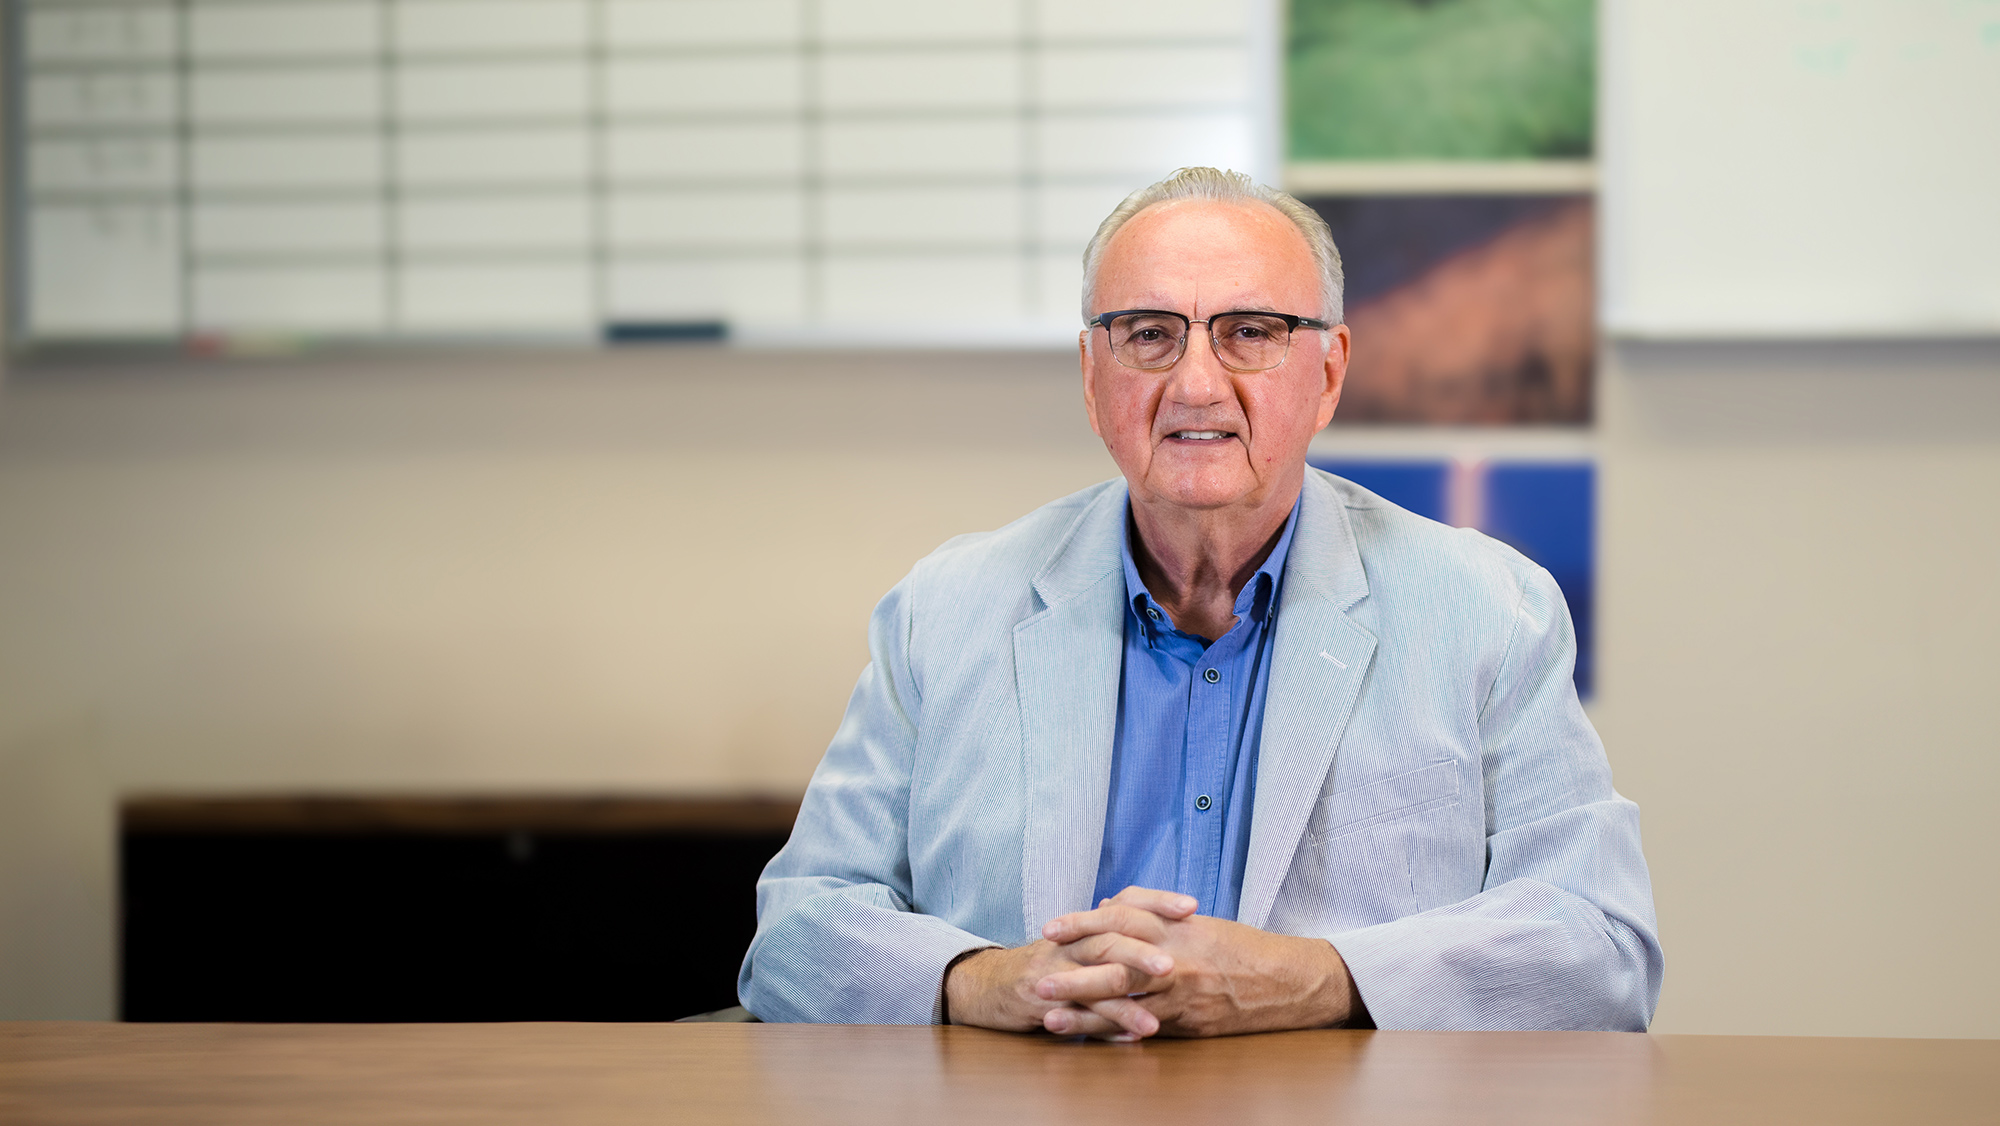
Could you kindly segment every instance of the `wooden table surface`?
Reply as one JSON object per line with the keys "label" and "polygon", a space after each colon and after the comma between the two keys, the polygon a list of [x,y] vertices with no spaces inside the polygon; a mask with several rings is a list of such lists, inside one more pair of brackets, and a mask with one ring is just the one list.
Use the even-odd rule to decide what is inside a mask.
{"label": "wooden table surface", "polygon": [[1213,1040],[1111,1045],[958,1028],[725,1024],[182,1025],[53,1023],[0,1023],[0,1123],[613,1123],[641,1122],[937,1124],[966,1122],[1285,1123],[1327,1122],[1416,1123],[2000,1123],[2000,1041],[1665,1036],[1595,1033],[1298,1032]]}

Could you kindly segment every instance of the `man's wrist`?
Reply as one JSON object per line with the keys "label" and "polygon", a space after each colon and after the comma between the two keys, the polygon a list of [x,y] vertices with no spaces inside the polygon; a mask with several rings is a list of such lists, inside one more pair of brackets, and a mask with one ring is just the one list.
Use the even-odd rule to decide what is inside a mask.
{"label": "man's wrist", "polygon": [[1374,1027],[1345,960],[1331,943],[1323,940],[1310,940],[1314,945],[1317,978],[1309,992],[1311,1011],[1310,1027]]}
{"label": "man's wrist", "polygon": [[[940,979],[938,1010],[938,1023],[946,1025],[954,1023],[952,999],[954,971],[963,963],[977,955],[1000,948],[995,946],[981,946],[969,948],[955,955],[946,965]],[[969,1007],[964,1003],[969,998],[962,996],[958,1011],[963,1014]]]}
{"label": "man's wrist", "polygon": [[1332,1023],[1333,1027],[1362,1028],[1374,1028],[1373,1023],[1351,972],[1343,956],[1329,941],[1326,946],[1332,953],[1334,964],[1334,974],[1342,1000],[1340,1013]]}

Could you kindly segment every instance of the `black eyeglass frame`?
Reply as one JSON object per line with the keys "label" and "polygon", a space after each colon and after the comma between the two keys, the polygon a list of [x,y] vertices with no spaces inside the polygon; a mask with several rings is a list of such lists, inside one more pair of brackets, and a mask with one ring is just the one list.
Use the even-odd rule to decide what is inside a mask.
{"label": "black eyeglass frame", "polygon": [[[1282,365],[1289,356],[1290,336],[1299,328],[1322,331],[1331,329],[1335,325],[1322,319],[1265,310],[1231,310],[1215,313],[1208,318],[1196,320],[1174,311],[1154,309],[1126,309],[1103,312],[1085,322],[1089,328],[1103,327],[1109,336],[1113,319],[1131,315],[1149,315],[1176,318],[1183,322],[1184,328],[1174,360],[1157,368],[1142,368],[1127,364],[1118,356],[1115,345],[1112,350],[1113,357],[1120,365],[1143,371],[1168,371],[1185,356],[1188,339],[1194,324],[1208,325],[1211,346],[1219,362],[1232,371],[1247,372],[1273,370]],[[1256,316],[1282,320],[1287,326],[1287,346],[1285,355],[1269,367],[1258,369],[1235,368],[1222,358],[1222,347],[1214,336],[1213,321],[1233,316]]]}

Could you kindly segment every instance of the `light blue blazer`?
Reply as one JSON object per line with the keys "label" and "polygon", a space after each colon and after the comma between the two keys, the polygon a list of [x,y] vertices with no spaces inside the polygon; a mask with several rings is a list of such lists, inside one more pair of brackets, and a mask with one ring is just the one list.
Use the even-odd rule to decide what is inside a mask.
{"label": "light blue blazer", "polygon": [[[1565,603],[1549,573],[1492,539],[1420,518],[1338,477],[1310,469],[1281,595],[1239,921],[1273,931],[1329,939],[1345,959],[1380,1028],[1644,1030],[1655,1006],[1664,968],[1635,805],[1614,792],[1605,755],[1573,692],[1574,639]],[[967,948],[1032,941],[1048,918],[1091,907],[1106,814],[1121,668],[1127,487],[1117,479],[1054,502],[995,532],[957,537],[920,562],[876,607],[869,629],[871,660],[808,790],[791,838],[758,882],[759,927],[739,975],[740,1000],[765,1021],[921,1023],[937,1020],[942,971]]]}

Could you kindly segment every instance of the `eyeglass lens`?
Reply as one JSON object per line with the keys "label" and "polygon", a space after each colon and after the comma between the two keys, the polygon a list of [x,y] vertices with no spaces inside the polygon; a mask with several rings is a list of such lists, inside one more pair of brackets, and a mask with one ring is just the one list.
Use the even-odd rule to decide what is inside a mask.
{"label": "eyeglass lens", "polygon": [[[1223,364],[1237,371],[1263,371],[1283,363],[1289,349],[1290,327],[1283,319],[1253,314],[1232,314],[1213,319],[1208,326],[1217,355]],[[1173,366],[1185,352],[1190,323],[1177,316],[1152,313],[1135,313],[1115,318],[1107,328],[1114,356],[1123,365],[1144,370],[1160,370]]]}

